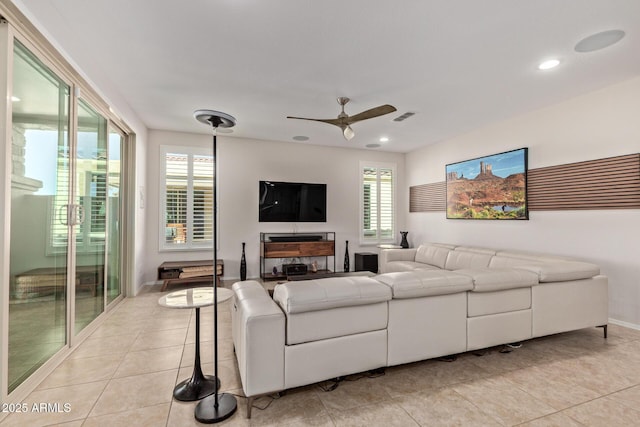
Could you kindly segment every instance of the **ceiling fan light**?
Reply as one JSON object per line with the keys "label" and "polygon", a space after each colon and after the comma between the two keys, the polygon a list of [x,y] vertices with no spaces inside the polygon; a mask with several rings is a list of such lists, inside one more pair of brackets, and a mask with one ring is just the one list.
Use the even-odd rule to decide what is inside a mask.
{"label": "ceiling fan light", "polygon": [[343,130],[343,132],[344,138],[348,141],[350,141],[355,135],[355,133],[354,132],[350,126],[346,126]]}

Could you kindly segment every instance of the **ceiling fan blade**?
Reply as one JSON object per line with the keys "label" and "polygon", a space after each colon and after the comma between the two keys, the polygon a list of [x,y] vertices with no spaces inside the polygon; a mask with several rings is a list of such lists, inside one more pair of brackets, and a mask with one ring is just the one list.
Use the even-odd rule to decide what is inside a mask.
{"label": "ceiling fan blade", "polygon": [[358,114],[356,114],[345,119],[345,124],[351,124],[360,121],[373,118],[387,114],[396,111],[396,108],[389,104],[385,104],[365,111]]}
{"label": "ceiling fan blade", "polygon": [[303,120],[314,121],[331,124],[337,126],[342,126],[342,120],[338,119],[318,119],[308,118],[298,117],[288,116],[285,118],[292,119],[296,119]]}

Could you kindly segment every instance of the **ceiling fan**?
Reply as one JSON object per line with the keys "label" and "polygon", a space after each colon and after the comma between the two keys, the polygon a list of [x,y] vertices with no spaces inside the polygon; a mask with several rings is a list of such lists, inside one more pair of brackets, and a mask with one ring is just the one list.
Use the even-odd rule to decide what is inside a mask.
{"label": "ceiling fan", "polygon": [[373,108],[352,116],[345,113],[344,106],[351,100],[347,97],[338,97],[337,102],[343,109],[336,119],[318,119],[298,117],[286,116],[290,119],[295,119],[315,121],[331,124],[340,127],[346,140],[350,140],[356,135],[350,125],[357,122],[377,117],[396,111],[396,108],[388,104],[383,105]]}

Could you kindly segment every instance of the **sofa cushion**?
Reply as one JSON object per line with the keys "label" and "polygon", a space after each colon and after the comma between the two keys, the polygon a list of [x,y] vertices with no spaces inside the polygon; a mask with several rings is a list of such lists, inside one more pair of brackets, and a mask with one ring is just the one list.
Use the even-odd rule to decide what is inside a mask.
{"label": "sofa cushion", "polygon": [[232,289],[234,292],[234,298],[239,301],[248,299],[257,298],[263,298],[266,296],[268,299],[268,295],[265,289],[261,284],[256,281],[252,280],[243,281],[237,282],[232,285]]}
{"label": "sofa cushion", "polygon": [[550,262],[569,261],[576,261],[575,259],[571,259],[567,257],[524,252],[520,251],[503,251],[497,253],[492,259],[489,266],[498,268],[513,267],[517,267],[521,265],[538,265]]}
{"label": "sofa cushion", "polygon": [[499,251],[495,254],[498,256],[525,259],[543,261],[556,261],[560,260],[567,261],[578,261],[578,259],[571,257],[563,255],[549,254],[529,251],[515,250],[507,250],[503,251]]}
{"label": "sofa cushion", "polygon": [[499,268],[477,268],[456,270],[456,273],[469,276],[473,281],[473,292],[486,292],[525,287],[529,287],[538,284],[538,274],[522,269],[516,268],[500,269]]}
{"label": "sofa cushion", "polygon": [[391,261],[386,264],[384,273],[393,272],[400,272],[411,271],[417,269],[437,269],[439,268],[428,264],[421,263],[413,261]]}
{"label": "sofa cushion", "polygon": [[536,265],[522,265],[517,268],[529,271],[538,275],[540,283],[570,281],[574,280],[587,279],[591,278],[600,274],[600,270],[598,266],[591,263],[575,261],[558,261],[556,262],[547,262]]}
{"label": "sofa cushion", "polygon": [[444,269],[447,256],[450,250],[446,248],[433,245],[420,245],[417,250],[415,257],[415,262],[420,263],[426,264],[437,267],[437,268]]}
{"label": "sofa cushion", "polygon": [[467,292],[467,317],[473,317],[523,310],[531,308],[531,287],[519,288],[490,292]]}
{"label": "sofa cushion", "polygon": [[393,291],[393,299],[424,297],[426,296],[441,295],[463,292],[473,289],[473,285],[470,277],[445,270],[436,270],[421,269],[413,271],[389,273],[378,275],[376,279],[390,287]]}
{"label": "sofa cushion", "polygon": [[284,283],[275,286],[273,298],[286,313],[298,313],[336,308],[378,303],[390,300],[392,295],[389,287],[371,278],[359,276],[345,277],[328,278]]}
{"label": "sofa cushion", "polygon": [[446,270],[455,270],[469,268],[487,267],[493,255],[491,253],[487,253],[475,251],[459,250],[458,249],[449,252],[446,260],[445,267]]}
{"label": "sofa cushion", "polygon": [[286,332],[286,345],[292,345],[334,338],[379,330],[386,330],[388,323],[388,306],[386,301],[380,303],[335,308],[297,313],[287,313]]}
{"label": "sofa cushion", "polygon": [[467,351],[473,350],[530,339],[532,336],[532,309],[514,311],[492,315],[472,317],[467,319]]}
{"label": "sofa cushion", "polygon": [[454,249],[457,251],[466,252],[491,255],[492,256],[496,254],[496,250],[492,249],[479,247],[469,246],[458,246]]}
{"label": "sofa cushion", "polygon": [[489,267],[494,268],[516,268],[523,265],[528,266],[533,266],[542,264],[544,261],[538,258],[530,257],[526,258],[510,256],[497,255],[492,258],[490,262]]}

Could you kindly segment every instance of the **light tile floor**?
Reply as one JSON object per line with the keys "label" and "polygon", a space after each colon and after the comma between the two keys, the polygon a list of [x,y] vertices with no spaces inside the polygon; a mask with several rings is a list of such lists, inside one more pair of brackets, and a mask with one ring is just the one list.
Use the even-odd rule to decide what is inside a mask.
{"label": "light tile floor", "polygon": [[[251,420],[246,419],[246,399],[238,396],[238,413],[219,425],[240,426],[490,426],[640,426],[640,332],[610,324],[608,340],[603,339],[601,329],[592,328],[528,341],[510,353],[501,353],[499,348],[492,348],[480,355],[465,353],[452,362],[430,360],[386,369],[385,376],[354,375],[341,382],[335,390],[326,393],[330,381],[290,390],[277,399],[266,397],[256,400]],[[105,322],[60,365],[25,401],[31,407],[32,403],[69,404],[69,412],[12,414],[0,422],[0,426],[171,426],[181,427],[198,425],[193,416],[195,404],[173,401],[172,392],[174,385],[189,377],[193,368],[195,321],[194,310],[173,310],[158,306],[159,288],[125,300]],[[242,396],[242,392],[230,334],[230,301],[219,305],[219,372],[223,391]],[[213,311],[211,307],[201,310],[202,361],[205,374],[213,374]]]}

